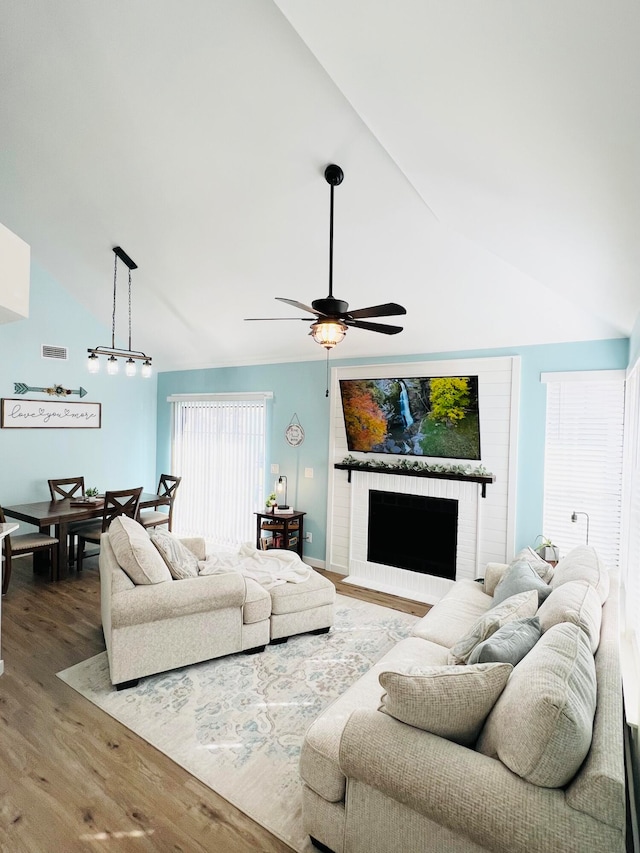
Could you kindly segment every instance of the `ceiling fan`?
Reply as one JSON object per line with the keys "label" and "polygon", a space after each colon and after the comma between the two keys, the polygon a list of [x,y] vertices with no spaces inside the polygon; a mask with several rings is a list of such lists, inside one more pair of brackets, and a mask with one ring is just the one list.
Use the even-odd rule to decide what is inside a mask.
{"label": "ceiling fan", "polygon": [[[350,311],[348,302],[333,297],[333,228],[334,188],[342,183],[344,176],[343,170],[337,165],[331,164],[326,167],[324,174],[325,179],[330,186],[329,278],[329,292],[328,297],[314,300],[310,307],[296,300],[276,296],[277,300],[288,304],[315,315],[317,319],[313,322],[309,333],[317,343],[329,350],[342,341],[349,327],[358,328],[389,335],[399,334],[404,327],[368,322],[363,319],[406,314],[406,308],[396,303],[388,303]],[[301,320],[308,323],[310,318],[288,317],[277,318],[244,318],[248,320]]]}

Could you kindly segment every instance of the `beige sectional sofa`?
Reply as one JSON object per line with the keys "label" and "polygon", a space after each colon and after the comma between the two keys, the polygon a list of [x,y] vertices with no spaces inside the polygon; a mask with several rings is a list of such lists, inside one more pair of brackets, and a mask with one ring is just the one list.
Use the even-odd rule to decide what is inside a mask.
{"label": "beige sectional sofa", "polygon": [[134,520],[123,516],[115,519],[107,532],[101,535],[99,562],[101,585],[101,615],[112,684],[119,689],[133,685],[142,677],[234,653],[260,651],[270,642],[279,643],[298,633],[325,633],[333,623],[335,600],[335,585],[307,567],[309,576],[300,582],[275,585],[267,589],[256,580],[236,571],[208,574],[199,574],[199,566],[206,556],[204,538],[180,538],[163,531],[149,532]]}
{"label": "beige sectional sofa", "polygon": [[[513,567],[489,565],[483,582],[459,581],[417,625],[411,637],[401,641],[309,726],[301,753],[304,826],[319,847],[339,853],[593,853],[622,853],[625,849],[625,786],[618,639],[618,589],[591,548],[576,548],[559,563],[553,574],[539,565],[534,569],[550,583],[537,592],[517,591],[495,605],[514,574]],[[505,637],[536,628],[540,638],[515,666],[505,662],[451,663],[478,657]]]}

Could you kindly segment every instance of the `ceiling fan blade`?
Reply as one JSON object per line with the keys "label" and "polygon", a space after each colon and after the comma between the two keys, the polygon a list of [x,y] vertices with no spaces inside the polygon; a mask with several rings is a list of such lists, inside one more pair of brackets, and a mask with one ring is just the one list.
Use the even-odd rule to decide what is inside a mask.
{"label": "ceiling fan blade", "polygon": [[348,326],[354,327],[390,335],[399,334],[403,329],[403,327],[383,324],[373,323],[357,320],[351,320],[347,318],[342,321]]}
{"label": "ceiling fan blade", "polygon": [[286,320],[291,320],[302,321],[307,323],[311,322],[309,318],[283,317],[274,318],[276,317],[267,318],[261,317],[259,318],[244,318],[245,321],[250,321],[279,320],[277,321]]}
{"label": "ceiling fan blade", "polygon": [[313,308],[297,301],[287,298],[275,297],[277,300],[309,312],[317,316],[321,316],[320,312],[317,311]]}
{"label": "ceiling fan blade", "polygon": [[347,317],[350,319],[357,319],[369,317],[380,317],[406,314],[406,309],[402,306],[396,303],[387,303],[380,305],[349,311]]}

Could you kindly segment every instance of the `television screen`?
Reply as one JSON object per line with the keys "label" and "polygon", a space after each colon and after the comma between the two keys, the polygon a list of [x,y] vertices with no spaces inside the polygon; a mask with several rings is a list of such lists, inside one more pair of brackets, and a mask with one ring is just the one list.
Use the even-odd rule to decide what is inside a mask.
{"label": "television screen", "polygon": [[349,451],[353,451],[476,460],[480,459],[480,436],[477,376],[447,376],[440,377],[365,379],[340,379],[340,388],[345,426]]}

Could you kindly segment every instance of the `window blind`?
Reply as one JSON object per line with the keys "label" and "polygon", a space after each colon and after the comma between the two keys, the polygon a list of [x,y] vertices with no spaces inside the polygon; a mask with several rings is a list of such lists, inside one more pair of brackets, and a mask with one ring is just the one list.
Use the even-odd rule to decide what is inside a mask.
{"label": "window blind", "polygon": [[627,397],[626,406],[624,473],[624,519],[622,545],[622,582],[623,588],[622,603],[625,629],[635,634],[635,648],[640,651],[640,620],[638,616],[640,609],[640,364],[637,363],[628,376],[626,388]]}
{"label": "window blind", "polygon": [[[543,535],[559,546],[562,555],[572,548],[586,543],[588,522],[588,539],[611,570],[619,567],[622,508],[622,481],[624,402],[624,377],[616,370],[611,379],[585,378],[575,374],[581,381],[573,381],[564,374],[561,382],[547,378],[547,403],[545,449]],[[576,523],[571,522],[572,512],[578,513]]]}
{"label": "window blind", "polygon": [[263,505],[265,453],[266,398],[271,395],[251,394],[245,400],[239,395],[220,396],[202,395],[186,398],[173,397],[172,471],[182,478],[179,497],[174,510],[174,529],[182,535],[190,536],[197,535],[212,539],[219,545],[238,546],[254,538],[255,518],[252,514]]}

